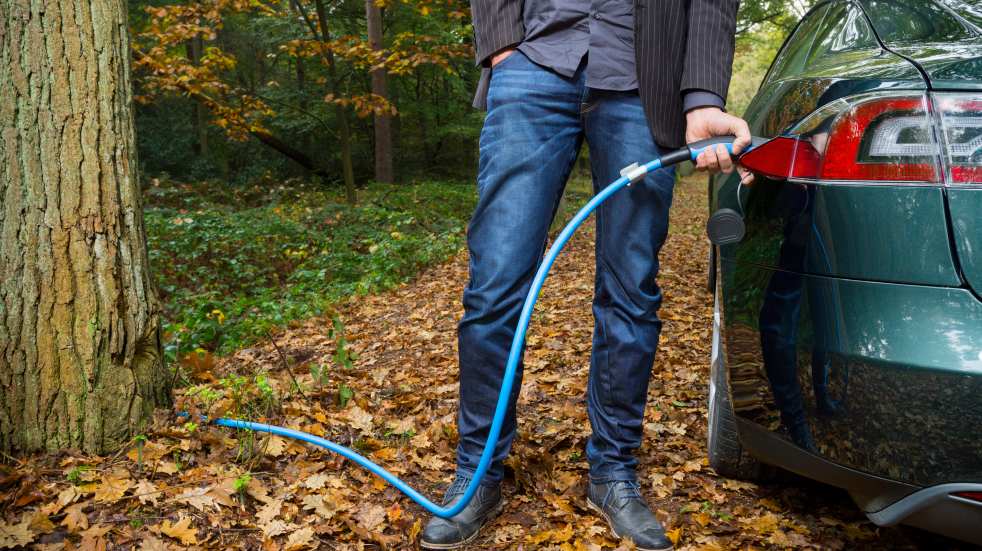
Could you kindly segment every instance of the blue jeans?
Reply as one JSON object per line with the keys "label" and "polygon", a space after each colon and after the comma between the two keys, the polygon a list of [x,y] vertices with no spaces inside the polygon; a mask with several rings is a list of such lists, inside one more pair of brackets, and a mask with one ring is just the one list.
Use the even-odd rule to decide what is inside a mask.
{"label": "blue jeans", "polygon": [[[460,394],[457,459],[459,474],[474,473],[488,434],[510,346],[522,305],[545,249],[547,233],[584,137],[589,146],[595,192],[619,177],[620,169],[634,162],[644,163],[660,155],[636,92],[606,92],[587,88],[582,68],[569,79],[533,63],[518,51],[493,68],[487,115],[480,139],[479,200],[468,230],[470,280],[462,296],[465,312],[459,326]],[[595,294],[593,304],[595,321],[587,403],[593,432],[586,449],[593,481],[635,480],[634,450],[640,446],[647,389],[662,324],[657,315],[662,296],[655,279],[658,269],[658,253],[666,237],[675,173],[662,169],[613,196],[597,210]],[[486,482],[495,483],[503,479],[503,463],[516,433],[515,403],[519,392],[522,370],[520,366],[510,407]]]}

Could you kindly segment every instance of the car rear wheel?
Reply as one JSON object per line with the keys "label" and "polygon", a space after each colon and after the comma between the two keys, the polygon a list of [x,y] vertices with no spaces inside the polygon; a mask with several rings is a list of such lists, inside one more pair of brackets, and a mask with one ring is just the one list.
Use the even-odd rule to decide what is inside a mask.
{"label": "car rear wheel", "polygon": [[745,480],[761,480],[765,478],[765,466],[746,451],[740,442],[737,431],[736,420],[730,397],[731,396],[722,351],[721,319],[720,310],[720,291],[718,285],[715,294],[715,301],[713,323],[712,360],[709,393],[708,448],[709,465],[720,475],[724,477]]}

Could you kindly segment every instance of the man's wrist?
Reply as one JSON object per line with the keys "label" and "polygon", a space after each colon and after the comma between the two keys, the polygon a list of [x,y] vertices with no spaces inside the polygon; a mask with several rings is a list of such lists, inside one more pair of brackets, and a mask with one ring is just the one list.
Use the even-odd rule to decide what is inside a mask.
{"label": "man's wrist", "polygon": [[684,92],[683,99],[683,112],[687,113],[695,109],[706,107],[714,107],[719,109],[725,111],[725,102],[720,96],[710,91],[698,89],[691,89]]}

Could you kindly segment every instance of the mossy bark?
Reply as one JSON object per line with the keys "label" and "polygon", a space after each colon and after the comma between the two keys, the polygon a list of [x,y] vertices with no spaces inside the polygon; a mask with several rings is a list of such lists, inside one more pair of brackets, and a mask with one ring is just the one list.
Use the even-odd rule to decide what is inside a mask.
{"label": "mossy bark", "polygon": [[149,271],[137,173],[125,0],[0,0],[0,450],[11,451],[77,449],[100,454],[122,445],[143,426],[155,407],[169,402],[166,373],[162,364],[159,305]]}

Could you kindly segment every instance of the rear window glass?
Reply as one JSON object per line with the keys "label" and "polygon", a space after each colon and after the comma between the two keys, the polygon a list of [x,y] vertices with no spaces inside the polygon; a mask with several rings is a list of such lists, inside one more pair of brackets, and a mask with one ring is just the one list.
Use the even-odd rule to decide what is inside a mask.
{"label": "rear window glass", "polygon": [[942,6],[934,2],[926,0],[906,0],[902,2],[883,0],[866,0],[867,12],[873,22],[874,27],[883,41],[889,45],[904,45],[922,42],[949,42],[974,37],[974,31]]}
{"label": "rear window glass", "polygon": [[815,42],[808,57],[808,65],[821,62],[823,58],[839,53],[879,47],[866,20],[858,9],[848,4],[839,4],[831,6],[821,27],[816,33]]}
{"label": "rear window glass", "polygon": [[978,29],[982,29],[982,0],[943,0],[944,4],[961,17],[967,20]]}
{"label": "rear window glass", "polygon": [[770,82],[790,77],[801,73],[815,37],[816,30],[822,23],[829,5],[824,5],[809,13],[796,29],[784,46],[775,60],[765,81]]}

